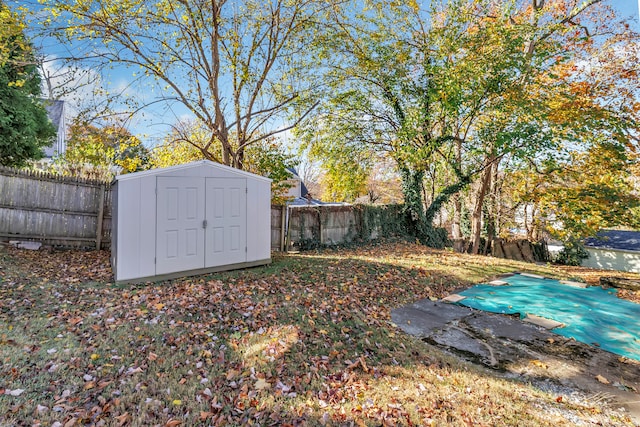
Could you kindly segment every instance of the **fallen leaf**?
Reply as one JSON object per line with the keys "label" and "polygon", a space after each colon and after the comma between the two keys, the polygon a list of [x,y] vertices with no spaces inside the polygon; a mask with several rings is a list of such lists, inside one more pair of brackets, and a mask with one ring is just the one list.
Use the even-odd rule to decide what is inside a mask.
{"label": "fallen leaf", "polygon": [[210,412],[201,411],[200,414],[200,419],[201,421],[205,421],[206,420],[214,415],[214,413]]}
{"label": "fallen leaf", "polygon": [[254,388],[257,390],[264,390],[269,388],[272,386],[268,382],[261,378],[254,384]]}
{"label": "fallen leaf", "polygon": [[6,389],[4,393],[6,395],[8,395],[16,397],[21,395],[25,390],[23,389],[18,389],[12,390]]}
{"label": "fallen leaf", "polygon": [[604,384],[610,384],[609,380],[601,375],[597,375],[595,378],[600,382]]}
{"label": "fallen leaf", "polygon": [[130,416],[128,412],[126,412],[123,414],[114,418],[118,421],[118,426],[122,426],[129,422],[130,420]]}

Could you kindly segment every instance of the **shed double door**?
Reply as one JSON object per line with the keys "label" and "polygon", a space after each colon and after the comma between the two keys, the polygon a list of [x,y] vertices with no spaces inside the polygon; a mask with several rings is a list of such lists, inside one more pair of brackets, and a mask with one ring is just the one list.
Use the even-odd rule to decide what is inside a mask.
{"label": "shed double door", "polygon": [[246,202],[246,179],[240,178],[168,177],[157,177],[156,242],[156,275],[199,269],[245,262],[247,241],[246,228],[247,215]]}

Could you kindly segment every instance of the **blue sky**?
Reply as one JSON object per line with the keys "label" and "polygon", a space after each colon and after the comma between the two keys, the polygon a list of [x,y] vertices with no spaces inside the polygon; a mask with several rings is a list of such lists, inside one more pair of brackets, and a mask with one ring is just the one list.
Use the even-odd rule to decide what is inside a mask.
{"label": "blue sky", "polygon": [[633,16],[635,20],[636,26],[636,30],[640,31],[639,15],[638,10],[640,7],[640,0],[613,0],[609,3],[619,11],[622,17]]}
{"label": "blue sky", "polygon": [[[179,104],[170,105],[159,103],[145,110],[143,114],[137,114],[128,124],[129,129],[144,141],[146,145],[151,146],[162,141],[162,137],[168,133],[171,124],[191,116],[187,110]],[[162,98],[162,89],[159,85],[147,82],[139,85],[133,75],[134,70],[123,67],[116,67],[99,78],[99,84],[110,93],[121,93],[145,102],[153,101]],[[640,4],[640,0],[610,0],[604,2],[613,6],[619,13],[620,17],[631,17],[635,29],[640,32],[640,21],[638,17],[638,11]],[[56,56],[63,56],[65,47],[50,41],[40,41],[39,45],[43,54],[53,60],[46,65],[51,70],[61,66],[60,62],[55,61]],[[37,7],[34,0],[18,1],[7,0],[7,4],[22,5]],[[98,77],[92,69],[88,68],[84,70],[85,80]],[[87,98],[91,96],[87,88],[76,93],[76,97]],[[71,107],[73,103],[69,97]],[[69,109],[73,112],[73,108]]]}

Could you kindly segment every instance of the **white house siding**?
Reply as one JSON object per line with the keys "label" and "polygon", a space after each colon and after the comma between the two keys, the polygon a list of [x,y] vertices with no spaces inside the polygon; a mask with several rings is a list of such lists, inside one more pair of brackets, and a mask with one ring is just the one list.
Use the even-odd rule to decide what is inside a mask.
{"label": "white house siding", "polygon": [[640,273],[640,252],[605,248],[601,249],[600,248],[585,248],[589,254],[589,257],[583,261],[581,265],[584,267],[598,269],[619,271]]}

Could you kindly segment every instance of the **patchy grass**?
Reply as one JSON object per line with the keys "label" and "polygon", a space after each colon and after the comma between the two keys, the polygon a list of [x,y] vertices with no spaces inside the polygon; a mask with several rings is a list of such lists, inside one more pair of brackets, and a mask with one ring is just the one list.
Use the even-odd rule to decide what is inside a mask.
{"label": "patchy grass", "polygon": [[271,266],[152,284],[116,286],[111,281],[107,252],[32,252],[0,249],[0,425],[240,425],[422,425],[529,426],[573,424],[631,425],[629,420],[599,403],[579,405],[519,383],[497,378],[488,372],[448,357],[429,345],[400,333],[390,322],[390,310],[424,297],[440,298],[455,289],[516,270],[561,277],[578,277],[594,280],[586,270],[543,266],[437,251],[406,243],[390,243],[362,248],[275,256]]}

